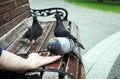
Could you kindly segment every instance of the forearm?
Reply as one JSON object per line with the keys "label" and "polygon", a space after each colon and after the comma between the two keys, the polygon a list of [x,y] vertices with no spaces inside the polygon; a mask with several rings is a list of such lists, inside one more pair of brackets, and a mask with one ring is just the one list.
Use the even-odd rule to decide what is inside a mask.
{"label": "forearm", "polygon": [[10,70],[26,70],[31,69],[31,65],[30,64],[27,60],[28,59],[25,59],[16,55],[4,50],[1,52],[3,52],[0,58],[0,65],[3,69]]}
{"label": "forearm", "polygon": [[28,58],[26,59],[23,58],[14,54],[7,51],[3,50],[1,55],[0,58],[0,67],[3,69],[15,71],[18,70],[30,70],[40,67],[38,66],[42,66],[53,62],[61,58],[61,56],[57,55],[59,56],[51,56],[47,57],[39,56],[39,54],[37,53],[33,53],[29,54]]}

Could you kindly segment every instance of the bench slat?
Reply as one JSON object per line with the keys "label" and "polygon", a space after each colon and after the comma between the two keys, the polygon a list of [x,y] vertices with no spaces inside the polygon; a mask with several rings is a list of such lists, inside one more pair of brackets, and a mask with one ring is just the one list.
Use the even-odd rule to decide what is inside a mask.
{"label": "bench slat", "polygon": [[21,33],[24,32],[24,31],[26,28],[25,24],[21,24],[18,28],[18,26],[15,26],[17,27],[8,32],[9,33],[5,35],[7,36],[3,36],[0,40],[0,47],[1,45],[3,49],[7,49],[9,45],[11,45],[19,36],[20,38]]}
{"label": "bench slat", "polygon": [[76,58],[70,57],[69,56],[67,63],[66,70],[65,71],[71,74],[77,79],[78,73],[78,60]]}
{"label": "bench slat", "polygon": [[0,9],[1,7],[0,14],[4,14],[3,13],[8,11],[16,7],[15,2],[13,1],[9,1],[4,3],[4,1],[7,1],[5,0],[0,0],[0,3],[3,3],[1,4],[0,5]]}
{"label": "bench slat", "polygon": [[86,72],[83,72],[82,68],[83,70],[83,66],[81,65],[79,65],[78,68],[78,78],[76,79],[86,79],[84,78],[85,76],[86,75],[82,74]]}
{"label": "bench slat", "polygon": [[[30,15],[29,11],[26,11],[24,12],[17,17],[11,20],[5,24],[1,26],[0,27],[0,37],[1,37],[6,34],[6,33],[12,29],[17,25],[28,17],[30,16]],[[1,22],[1,21],[0,20],[0,22]]]}
{"label": "bench slat", "polygon": [[0,19],[1,17],[0,22],[0,26],[12,19],[23,13],[29,9],[29,8],[28,4],[24,4],[26,5],[23,5],[14,9],[11,10],[5,13],[0,15]]}

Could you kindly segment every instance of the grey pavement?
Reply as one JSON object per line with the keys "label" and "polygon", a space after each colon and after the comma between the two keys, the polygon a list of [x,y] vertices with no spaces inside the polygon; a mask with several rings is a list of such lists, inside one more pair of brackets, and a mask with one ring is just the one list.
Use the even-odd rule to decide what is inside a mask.
{"label": "grey pavement", "polygon": [[[86,49],[85,50],[81,50],[83,57],[84,65],[85,63],[86,75],[87,79],[93,79],[94,76],[92,75],[96,75],[94,79],[100,79],[99,78],[102,77],[101,79],[107,79],[107,76],[112,68],[115,61],[119,55],[120,53],[118,52],[119,50],[118,46],[120,41],[119,42],[119,38],[120,22],[119,24],[120,18],[120,14],[116,13],[108,12],[110,13],[106,12],[97,10],[93,10],[80,7],[73,5],[68,3],[63,0],[29,0],[30,4],[30,7],[36,9],[40,9],[54,7],[61,7],[66,9],[67,11],[68,9],[69,16],[68,14],[68,19],[74,22],[79,26],[80,34],[81,39],[80,39],[82,44],[84,45]],[[106,63],[107,60],[106,61],[104,60],[105,58],[109,60],[107,61],[111,61],[113,63],[108,64],[105,66],[104,67],[100,66],[101,68],[98,67],[98,65]],[[98,78],[97,77],[97,72],[103,72],[99,70],[103,70],[106,69],[106,71],[103,76],[103,73],[98,75],[100,75],[100,77]],[[109,52],[109,50],[115,51],[113,52]],[[110,79],[110,77],[108,77],[108,79]],[[47,19],[50,20],[52,19]],[[109,57],[110,55],[110,59]]]}
{"label": "grey pavement", "polygon": [[[119,49],[120,43],[120,32],[118,32],[108,37],[102,41],[93,48],[86,53],[83,57],[84,64],[85,64],[86,75],[86,79],[108,79],[106,78],[111,79],[115,79],[111,76],[110,78],[109,75],[109,74],[114,64],[114,63],[118,57],[120,53],[120,47]],[[113,74],[116,72],[112,72]],[[120,71],[119,72],[120,74]]]}

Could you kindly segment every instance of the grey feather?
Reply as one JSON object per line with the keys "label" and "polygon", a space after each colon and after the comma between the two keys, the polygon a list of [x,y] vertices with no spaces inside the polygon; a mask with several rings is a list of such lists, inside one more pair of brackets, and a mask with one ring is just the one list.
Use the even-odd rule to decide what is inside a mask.
{"label": "grey feather", "polygon": [[70,52],[70,51],[74,50],[75,46],[74,42],[70,39],[63,37],[54,37],[56,38],[51,38],[48,42],[47,48],[51,53],[59,55],[63,55]]}

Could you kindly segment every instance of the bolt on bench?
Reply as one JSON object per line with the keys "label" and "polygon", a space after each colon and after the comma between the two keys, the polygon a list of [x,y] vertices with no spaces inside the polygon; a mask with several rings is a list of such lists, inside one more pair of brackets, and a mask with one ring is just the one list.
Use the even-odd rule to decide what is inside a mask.
{"label": "bolt on bench", "polygon": [[[52,15],[56,14],[56,12],[59,12],[63,14],[63,23],[66,28],[70,33],[80,41],[79,30],[77,25],[67,19],[68,15],[68,11],[62,8],[52,8],[36,10],[37,9],[30,9],[27,0],[20,0],[22,1],[16,0],[12,0],[14,1],[6,1],[0,2],[2,7],[2,11],[0,13],[0,45],[2,48],[20,56],[26,58],[29,53],[33,52],[37,52],[44,56],[47,56],[52,55],[51,53],[45,50],[47,48],[47,44],[49,39],[54,37],[54,28],[56,24],[56,21],[39,21],[39,23],[42,27],[43,31],[42,35],[33,43],[29,43],[28,41],[30,40],[26,40],[25,42],[20,41],[27,30],[32,24],[33,18],[32,16],[43,17],[51,16]],[[75,53],[77,53],[77,56],[80,57],[80,60],[77,58],[71,55],[62,57],[61,59],[57,61],[39,68],[34,70],[29,71],[15,72],[4,71],[4,72],[9,74],[9,76],[12,76],[12,78],[9,77],[9,79],[13,79],[13,74],[14,75],[19,77],[16,79],[84,79],[85,77],[84,72],[84,68],[82,64],[78,62],[82,61],[81,58],[80,48],[76,48]],[[4,7],[8,4],[9,4],[7,7]],[[10,5],[10,8],[7,8],[9,5]],[[16,4],[16,5],[14,4],[15,2]]]}

